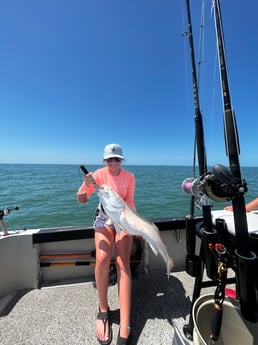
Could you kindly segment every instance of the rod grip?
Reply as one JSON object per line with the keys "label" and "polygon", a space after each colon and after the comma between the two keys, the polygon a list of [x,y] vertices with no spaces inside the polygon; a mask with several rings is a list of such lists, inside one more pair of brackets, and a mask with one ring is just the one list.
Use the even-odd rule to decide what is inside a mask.
{"label": "rod grip", "polygon": [[89,173],[89,172],[84,165],[80,165],[80,169],[84,172],[85,175]]}
{"label": "rod grip", "polygon": [[211,315],[211,325],[210,338],[212,338],[214,340],[218,340],[220,333],[221,326],[222,322],[223,311],[223,307],[218,304],[215,302],[213,306],[213,309]]}

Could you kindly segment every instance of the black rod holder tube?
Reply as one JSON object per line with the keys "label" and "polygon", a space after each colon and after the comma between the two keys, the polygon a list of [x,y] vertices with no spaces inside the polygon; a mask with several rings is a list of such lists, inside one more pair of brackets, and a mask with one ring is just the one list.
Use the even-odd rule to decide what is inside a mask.
{"label": "black rod holder tube", "polygon": [[204,221],[196,224],[196,233],[198,234],[202,241],[202,254],[203,260],[205,264],[208,277],[213,280],[217,281],[217,261],[216,257],[209,248],[209,244],[213,244],[217,243],[219,239],[219,235],[216,229],[212,227],[208,229],[206,226]]}
{"label": "black rod holder tube", "polygon": [[197,255],[193,254],[187,254],[186,257],[186,271],[190,276],[195,277],[199,277],[202,275],[203,269],[203,262],[201,257]]}
{"label": "black rod holder tube", "polygon": [[203,216],[205,227],[207,231],[212,233],[213,232],[212,230],[212,226],[211,209],[211,205],[203,205],[202,210],[203,208]]}
{"label": "black rod holder tube", "polygon": [[191,216],[187,216],[186,219],[186,246],[187,254],[191,254],[191,255],[195,254],[196,242],[195,223],[195,221],[193,217]]}
{"label": "black rod holder tube", "polygon": [[[189,320],[188,324],[186,324],[183,328],[184,335],[185,335],[187,339],[192,340],[193,338],[193,331],[194,325],[192,312],[194,303],[198,299],[200,295],[203,282],[203,265],[202,267],[201,274],[197,277],[195,279],[194,289],[193,291],[191,308]],[[200,252],[200,256],[202,259],[203,255],[203,242],[201,242]]]}
{"label": "black rod holder tube", "polygon": [[217,265],[217,261],[216,257],[209,248],[209,244],[214,244],[219,241],[218,240],[218,232],[214,229],[213,232],[207,232],[204,228],[203,233],[204,253],[204,258],[206,266],[207,275],[210,279],[215,280],[217,279],[217,269],[218,269]]}
{"label": "black rod holder tube", "polygon": [[237,260],[236,283],[238,296],[240,304],[240,309],[242,314],[245,319],[251,322],[257,322],[257,311],[256,288],[256,278],[257,264],[256,255],[251,251],[252,257],[244,257],[240,255],[236,251]]}

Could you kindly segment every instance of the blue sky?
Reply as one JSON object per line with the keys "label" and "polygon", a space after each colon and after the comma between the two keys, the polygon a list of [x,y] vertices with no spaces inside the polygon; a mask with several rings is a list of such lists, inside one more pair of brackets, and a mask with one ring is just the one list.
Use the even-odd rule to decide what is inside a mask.
{"label": "blue sky", "polygon": [[[185,0],[44,0],[8,0],[0,4],[0,84],[1,148],[0,163],[40,163],[97,164],[102,162],[103,149],[106,144],[119,142],[123,147],[127,164],[142,164],[191,165],[193,160],[194,110],[189,44],[182,34],[187,29]],[[258,103],[257,99],[258,83],[258,52],[257,43],[258,29],[257,20],[258,4],[256,0],[245,2],[236,2],[221,0],[221,4],[232,102],[236,113],[241,148],[240,163],[246,166],[258,166]],[[214,31],[214,20],[211,14],[211,0],[206,0],[204,42],[200,75],[200,103],[204,123],[206,148],[208,164],[228,164],[224,146],[223,127],[223,109],[221,98]],[[191,5],[196,57],[198,63],[201,0],[192,0]]]}

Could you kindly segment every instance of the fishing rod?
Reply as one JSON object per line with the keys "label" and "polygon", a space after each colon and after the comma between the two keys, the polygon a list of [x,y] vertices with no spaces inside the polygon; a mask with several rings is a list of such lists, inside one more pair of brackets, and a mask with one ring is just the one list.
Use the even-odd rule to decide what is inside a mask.
{"label": "fishing rod", "polygon": [[[197,150],[199,171],[199,175],[202,176],[207,173],[207,164],[205,148],[204,135],[203,123],[202,116],[200,108],[199,95],[197,76],[196,69],[195,56],[193,40],[192,26],[190,8],[190,4],[189,0],[186,0],[186,4],[188,24],[188,30],[185,34],[188,38],[189,42],[192,71],[192,77],[193,89],[194,103],[195,113],[194,117],[195,123],[195,147]],[[189,193],[192,194],[191,204],[195,203],[198,208],[202,208],[205,226],[210,232],[211,228],[211,221],[210,204],[208,198],[204,195],[200,196],[195,193]],[[191,217],[187,231],[187,245],[189,254],[193,254],[195,251],[195,231],[192,220],[193,216],[193,206],[191,212]],[[187,179],[182,183],[183,190],[187,192],[187,185],[192,183],[195,179]]]}
{"label": "fishing rod", "polygon": [[[197,188],[195,182],[195,178],[188,178],[183,182],[182,187],[184,191],[192,195],[191,200],[191,213],[190,217],[186,218],[186,242],[187,246],[186,267],[187,273],[195,277],[195,282],[192,300],[192,308],[194,302],[200,295],[203,276],[203,262],[205,262],[207,274],[210,279],[215,280],[217,273],[217,264],[215,256],[210,252],[208,244],[216,242],[217,238],[217,231],[213,229],[211,215],[211,205],[207,195]],[[200,178],[207,175],[207,163],[205,147],[204,132],[202,116],[200,108],[199,94],[197,77],[192,27],[190,8],[190,4],[189,0],[186,0],[186,5],[188,24],[188,30],[185,34],[188,38],[189,42],[192,71],[192,78],[194,102],[195,113],[194,117],[195,125],[195,154],[197,149],[199,172]],[[191,311],[189,322],[183,329],[185,334],[188,339],[192,339],[194,323]],[[202,209],[203,219],[199,224],[196,224],[193,215],[193,206],[194,202],[198,209]],[[196,239],[197,231],[202,239],[200,253],[200,256],[195,255]]]}
{"label": "fishing rod", "polygon": [[[207,175],[207,162],[205,149],[204,132],[203,122],[200,107],[198,85],[196,70],[195,56],[194,49],[192,28],[190,8],[190,4],[189,0],[186,0],[187,15],[188,21],[188,32],[184,35],[188,36],[190,49],[192,71],[193,93],[194,97],[195,115],[194,117],[195,121],[195,140],[198,158],[199,174],[201,178]],[[182,184],[183,190],[193,195],[195,203],[198,208],[202,209],[203,215],[204,225],[207,232],[212,233],[211,210],[211,206],[207,195],[201,191],[199,192],[198,188],[195,188],[194,184],[195,180],[194,178],[190,179],[186,179]]]}
{"label": "fishing rod", "polygon": [[[199,234],[202,240],[201,254],[205,263],[208,277],[213,280],[216,279],[217,271],[217,264],[216,260],[210,251],[208,245],[217,241],[217,232],[212,224],[211,211],[211,205],[207,193],[205,193],[200,188],[199,190],[200,180],[190,179],[186,179],[183,183],[183,190],[189,193],[188,189],[190,185],[190,194],[192,194],[195,200],[196,206],[202,210],[203,216],[203,220],[199,226]],[[191,59],[192,71],[193,90],[195,111],[195,138],[198,157],[199,173],[201,179],[208,175],[207,162],[205,149],[204,130],[202,116],[200,108],[198,84],[197,78],[194,48],[192,28],[190,8],[190,1],[186,0],[187,15],[188,21],[188,30],[187,34],[189,41]],[[193,248],[195,244],[196,230],[195,221],[194,224],[190,229],[191,233],[189,236],[187,233],[187,238],[191,244],[187,243],[189,251],[192,255],[194,253]],[[199,294],[200,282],[197,285],[197,295]]]}
{"label": "fishing rod", "polygon": [[230,181],[230,176],[232,173],[231,184],[232,192],[228,194],[232,202],[235,228],[236,248],[235,254],[237,259],[236,266],[236,275],[237,289],[241,313],[249,321],[254,322],[257,320],[256,315],[256,293],[255,270],[256,255],[250,250],[248,229],[246,213],[244,193],[247,191],[246,182],[242,179],[239,158],[240,151],[239,146],[239,140],[236,120],[234,111],[231,104],[231,99],[229,86],[225,52],[225,47],[221,15],[220,0],[213,0],[215,26],[217,38],[217,45],[219,65],[220,69],[221,85],[224,109],[224,133],[226,149],[226,153],[229,159],[229,170],[227,173]]}
{"label": "fishing rod", "polygon": [[190,9],[190,5],[189,0],[186,0],[187,13],[188,21],[188,32],[185,34],[188,36],[190,49],[191,60],[192,70],[193,92],[194,96],[195,116],[194,115],[195,123],[195,138],[197,145],[198,162],[199,168],[199,172],[200,176],[207,172],[207,165],[205,149],[204,134],[202,115],[200,109],[199,94],[197,78],[196,69],[195,57],[193,39],[192,27]]}
{"label": "fishing rod", "polygon": [[[198,160],[199,166],[199,174],[202,175],[207,172],[207,167],[205,150],[203,125],[199,99],[198,85],[196,73],[196,68],[194,48],[193,39],[191,19],[190,8],[189,0],[186,0],[187,13],[188,23],[188,31],[184,33],[184,36],[187,36],[189,41],[191,61],[192,71],[193,93],[194,97],[195,115],[194,117],[195,121],[195,132],[194,157],[197,149]],[[188,253],[194,253],[195,249],[195,232],[192,228],[192,224],[191,220],[194,215],[194,204],[199,202],[192,193],[191,201],[190,212],[190,217],[189,222],[187,218],[187,233],[188,242],[187,240]]]}

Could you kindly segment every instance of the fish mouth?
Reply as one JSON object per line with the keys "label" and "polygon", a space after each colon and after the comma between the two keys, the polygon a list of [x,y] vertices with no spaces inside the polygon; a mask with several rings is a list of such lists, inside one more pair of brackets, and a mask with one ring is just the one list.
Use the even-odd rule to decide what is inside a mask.
{"label": "fish mouth", "polygon": [[110,190],[110,189],[107,185],[103,184],[104,185],[99,186],[99,189],[102,191],[109,192]]}

